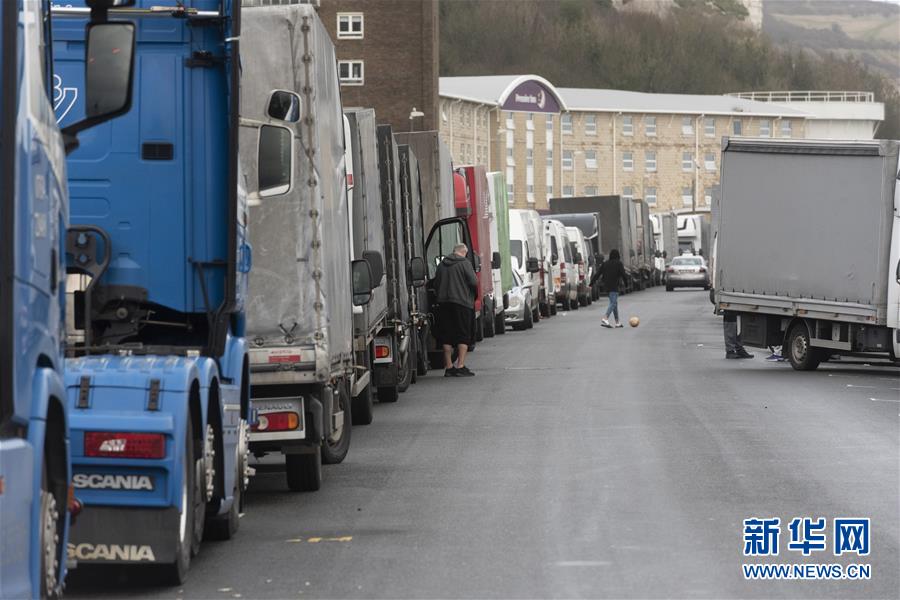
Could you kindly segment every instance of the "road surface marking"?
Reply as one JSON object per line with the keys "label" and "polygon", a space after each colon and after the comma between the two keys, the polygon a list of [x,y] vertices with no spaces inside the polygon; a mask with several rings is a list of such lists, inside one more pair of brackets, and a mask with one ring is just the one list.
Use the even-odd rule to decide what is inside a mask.
{"label": "road surface marking", "polygon": [[871,401],[876,402],[891,402],[900,403],[900,400],[891,399],[887,399],[869,398]]}
{"label": "road surface marking", "polygon": [[588,567],[609,566],[613,564],[609,561],[558,561],[555,566],[564,567]]}

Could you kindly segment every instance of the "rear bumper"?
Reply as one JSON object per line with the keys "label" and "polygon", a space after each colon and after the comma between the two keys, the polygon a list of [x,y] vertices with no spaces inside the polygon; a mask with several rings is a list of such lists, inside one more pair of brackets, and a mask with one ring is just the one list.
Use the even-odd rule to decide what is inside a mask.
{"label": "rear bumper", "polygon": [[174,507],[159,509],[141,509],[101,506],[86,506],[70,530],[68,548],[68,558],[83,564],[134,564],[173,563],[176,559],[176,540],[179,530],[179,510]]}
{"label": "rear bumper", "polygon": [[679,275],[673,273],[669,273],[666,280],[667,284],[673,287],[705,287],[709,285],[709,280],[708,276],[703,274]]}

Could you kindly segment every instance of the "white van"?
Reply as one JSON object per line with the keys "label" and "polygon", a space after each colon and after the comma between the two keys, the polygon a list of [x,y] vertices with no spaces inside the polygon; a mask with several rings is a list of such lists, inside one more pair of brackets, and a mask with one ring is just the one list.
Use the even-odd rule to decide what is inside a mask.
{"label": "white van", "polygon": [[560,221],[550,218],[544,218],[545,243],[550,248],[551,262],[552,288],[553,294],[549,296],[555,299],[556,304],[560,305],[563,310],[574,310],[578,308],[577,295],[577,268],[574,264],[569,238],[565,227]]}
{"label": "white van", "polygon": [[513,213],[519,214],[526,230],[533,232],[537,246],[536,255],[539,259],[539,270],[537,274],[539,281],[539,290],[538,295],[533,297],[538,299],[539,316],[546,317],[556,314],[556,308],[552,293],[553,285],[552,280],[550,254],[550,247],[545,234],[543,221],[540,215],[534,209],[511,209],[509,219],[513,220]]}
{"label": "white van", "polygon": [[[510,251],[513,270],[517,273],[524,286],[529,287],[531,291],[530,298],[535,299],[541,298],[541,273],[540,266],[542,258],[540,252],[542,237],[535,231],[533,222],[525,210],[511,209],[509,213],[509,223]],[[540,320],[540,308],[536,299],[532,306],[532,323]],[[529,262],[532,268],[529,271]]]}
{"label": "white van", "polygon": [[591,256],[587,242],[580,228],[572,226],[567,226],[566,231],[570,240],[570,246],[573,250],[573,259],[577,267],[577,283],[576,287],[577,301],[580,306],[586,306],[592,303],[593,300],[589,283],[590,272],[588,268],[588,257]]}

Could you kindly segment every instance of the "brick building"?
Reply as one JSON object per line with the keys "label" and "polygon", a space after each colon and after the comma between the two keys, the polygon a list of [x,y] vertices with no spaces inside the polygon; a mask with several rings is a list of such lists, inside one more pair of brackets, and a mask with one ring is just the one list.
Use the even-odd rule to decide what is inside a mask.
{"label": "brick building", "polygon": [[438,0],[321,0],[318,13],[335,43],[344,106],[373,107],[380,123],[388,123],[400,131],[437,129],[438,79]]}
{"label": "brick building", "polygon": [[478,163],[506,173],[511,207],[546,209],[548,197],[559,196],[616,194],[645,199],[655,212],[709,208],[712,187],[718,183],[722,136],[803,137],[807,114],[793,108],[727,96],[653,94],[612,90],[557,88],[539,76],[519,76],[447,77],[440,79],[440,129],[458,164]]}

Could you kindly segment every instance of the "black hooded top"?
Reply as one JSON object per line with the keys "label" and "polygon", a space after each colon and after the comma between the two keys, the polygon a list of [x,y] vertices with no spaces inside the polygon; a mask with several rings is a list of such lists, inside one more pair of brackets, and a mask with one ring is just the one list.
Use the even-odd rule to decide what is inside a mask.
{"label": "black hooded top", "polygon": [[434,288],[437,293],[437,303],[454,303],[469,308],[474,308],[474,299],[477,289],[477,282],[476,275],[470,261],[466,257],[461,257],[456,254],[451,254],[443,259],[436,272],[434,280]]}
{"label": "black hooded top", "polygon": [[628,276],[623,264],[620,259],[618,251],[614,250],[610,253],[610,258],[602,265],[600,274],[605,292],[619,292],[619,281],[625,282]]}

